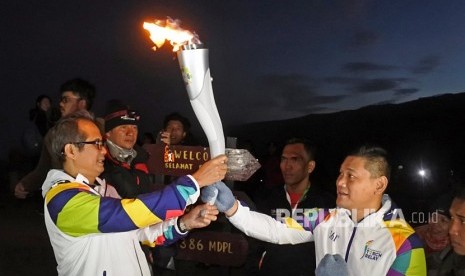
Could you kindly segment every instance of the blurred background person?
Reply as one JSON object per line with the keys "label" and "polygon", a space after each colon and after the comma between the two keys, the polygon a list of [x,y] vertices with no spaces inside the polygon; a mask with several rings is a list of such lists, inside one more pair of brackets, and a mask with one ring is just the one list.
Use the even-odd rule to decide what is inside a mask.
{"label": "blurred background person", "polygon": [[430,274],[428,275],[450,276],[461,276],[465,275],[465,187],[463,186],[454,192],[454,197],[449,210],[451,217],[449,228],[450,246],[446,247],[443,251],[439,253],[439,257],[441,260],[441,264],[437,274]]}
{"label": "blurred background person", "polygon": [[30,160],[31,170],[37,164],[40,154],[42,147],[44,137],[47,132],[49,128],[53,126],[52,112],[51,105],[51,99],[49,96],[42,94],[37,97],[36,99],[34,108],[29,110],[29,123],[25,129],[23,133],[22,140],[22,144],[24,148],[25,153]]}
{"label": "blurred background person", "polygon": [[449,231],[450,217],[449,208],[451,204],[453,197],[452,193],[446,193],[433,202],[429,211],[424,217],[428,217],[428,223],[421,226],[415,227],[415,231],[421,240],[422,240],[425,253],[427,268],[430,274],[439,267],[441,260],[439,252],[441,252],[450,245]]}
{"label": "blurred background person", "polygon": [[190,130],[192,125],[188,119],[177,112],[174,112],[167,115],[164,119],[163,130],[170,133],[170,145],[178,145],[197,146],[198,142]]}
{"label": "blurred background person", "polygon": [[[51,154],[51,140],[52,138],[48,131],[44,138],[39,160],[35,168],[20,180],[15,186],[15,196],[22,199],[26,198],[28,194],[39,189],[45,179],[47,174],[50,169],[58,169],[62,168],[62,164]],[[94,85],[85,80],[78,78],[65,81],[60,87],[60,93],[61,97],[59,106],[62,117],[79,110],[90,110],[92,106],[96,93]]]}

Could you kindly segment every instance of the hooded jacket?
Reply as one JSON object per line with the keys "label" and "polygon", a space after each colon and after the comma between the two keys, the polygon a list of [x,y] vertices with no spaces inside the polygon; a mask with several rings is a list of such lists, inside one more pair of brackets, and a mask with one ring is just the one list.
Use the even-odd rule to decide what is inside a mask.
{"label": "hooded jacket", "polygon": [[283,218],[284,224],[266,215],[251,211],[240,205],[236,213],[228,219],[236,227],[248,235],[262,240],[278,244],[294,244],[312,241],[315,242],[316,263],[317,267],[325,254],[340,254],[347,263],[350,275],[357,276],[370,275],[426,275],[426,267],[424,251],[420,240],[413,230],[403,218],[401,210],[395,207],[388,195],[384,195],[381,208],[376,212],[369,214],[361,221],[357,223],[352,220],[350,211],[342,208],[330,209],[312,209],[296,215],[298,222],[292,218]]}
{"label": "hooded jacket", "polygon": [[199,186],[192,177],[188,176],[181,177],[173,184],[160,191],[142,195],[132,199],[121,199],[108,196],[109,190],[104,181],[97,179],[99,184],[96,190],[88,184],[88,180],[80,174],[74,178],[60,170],[50,170],[42,187],[44,199],[44,214],[45,222],[58,266],[58,275],[150,275],[150,271],[139,242],[152,245],[157,244],[170,244],[185,236],[177,227],[176,218],[183,213],[186,206],[195,202],[199,195]]}

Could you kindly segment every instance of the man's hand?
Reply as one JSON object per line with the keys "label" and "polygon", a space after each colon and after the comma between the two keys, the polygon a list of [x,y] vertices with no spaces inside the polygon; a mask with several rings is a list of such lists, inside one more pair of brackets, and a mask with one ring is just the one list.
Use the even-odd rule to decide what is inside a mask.
{"label": "man's hand", "polygon": [[227,171],[227,159],[226,155],[220,155],[210,160],[205,163],[195,172],[192,175],[195,179],[201,188],[202,187],[207,186],[224,179]]}
{"label": "man's hand", "polygon": [[170,137],[171,133],[166,131],[160,131],[160,141],[161,141],[166,144],[169,145],[171,144],[171,139]]}
{"label": "man's hand", "polygon": [[197,228],[202,228],[208,226],[212,221],[216,221],[219,213],[218,209],[214,205],[210,205],[206,203],[207,204],[198,205],[192,209],[187,213],[185,213],[182,217],[178,218],[183,222],[185,226],[187,231]]}
{"label": "man's hand", "polygon": [[225,212],[232,208],[235,204],[236,200],[232,192],[224,183],[220,181],[210,186],[204,187],[201,192],[201,197],[202,201],[210,203],[216,196],[216,200],[214,202],[220,212]]}
{"label": "man's hand", "polygon": [[27,192],[24,186],[21,182],[18,182],[15,187],[15,191],[14,193],[17,198],[21,199],[25,199],[29,194],[28,190]]}

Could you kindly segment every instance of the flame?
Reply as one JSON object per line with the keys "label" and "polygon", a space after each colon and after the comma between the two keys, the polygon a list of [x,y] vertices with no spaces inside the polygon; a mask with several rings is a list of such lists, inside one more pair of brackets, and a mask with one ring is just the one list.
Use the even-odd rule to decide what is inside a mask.
{"label": "flame", "polygon": [[154,23],[144,22],[143,27],[144,29],[149,31],[150,35],[150,39],[153,41],[156,46],[153,47],[154,50],[163,46],[166,40],[169,40],[174,52],[178,51],[181,46],[189,44],[200,44],[197,34],[191,32],[187,30],[182,29],[180,26],[181,20],[174,20],[169,17],[165,20],[161,20],[155,19]]}

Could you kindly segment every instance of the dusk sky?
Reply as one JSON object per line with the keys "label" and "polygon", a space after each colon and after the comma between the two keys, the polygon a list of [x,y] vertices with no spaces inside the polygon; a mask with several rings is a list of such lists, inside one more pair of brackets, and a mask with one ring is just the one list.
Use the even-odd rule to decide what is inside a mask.
{"label": "dusk sky", "polygon": [[39,94],[49,94],[58,105],[58,89],[61,83],[72,78],[81,77],[95,84],[98,93],[93,110],[97,116],[102,116],[106,100],[119,98],[141,112],[144,121],[140,131],[155,131],[161,128],[163,116],[176,110],[189,117],[196,127],[197,122],[189,102],[175,55],[167,44],[155,53],[150,49],[153,45],[142,26],[143,22],[171,17],[182,21],[182,27],[195,32],[210,51],[210,66],[216,103],[225,128],[250,122],[277,120],[298,117],[314,113],[327,113],[381,103],[398,103],[438,94],[463,92],[465,87],[464,73],[465,69],[465,0],[434,1],[416,0],[316,0],[288,1],[278,0],[200,1],[88,1],[37,1],[5,0],[0,4],[1,22],[1,82],[3,101],[1,126],[8,135],[2,135],[1,142],[9,147],[17,142],[28,118],[28,112]]}

